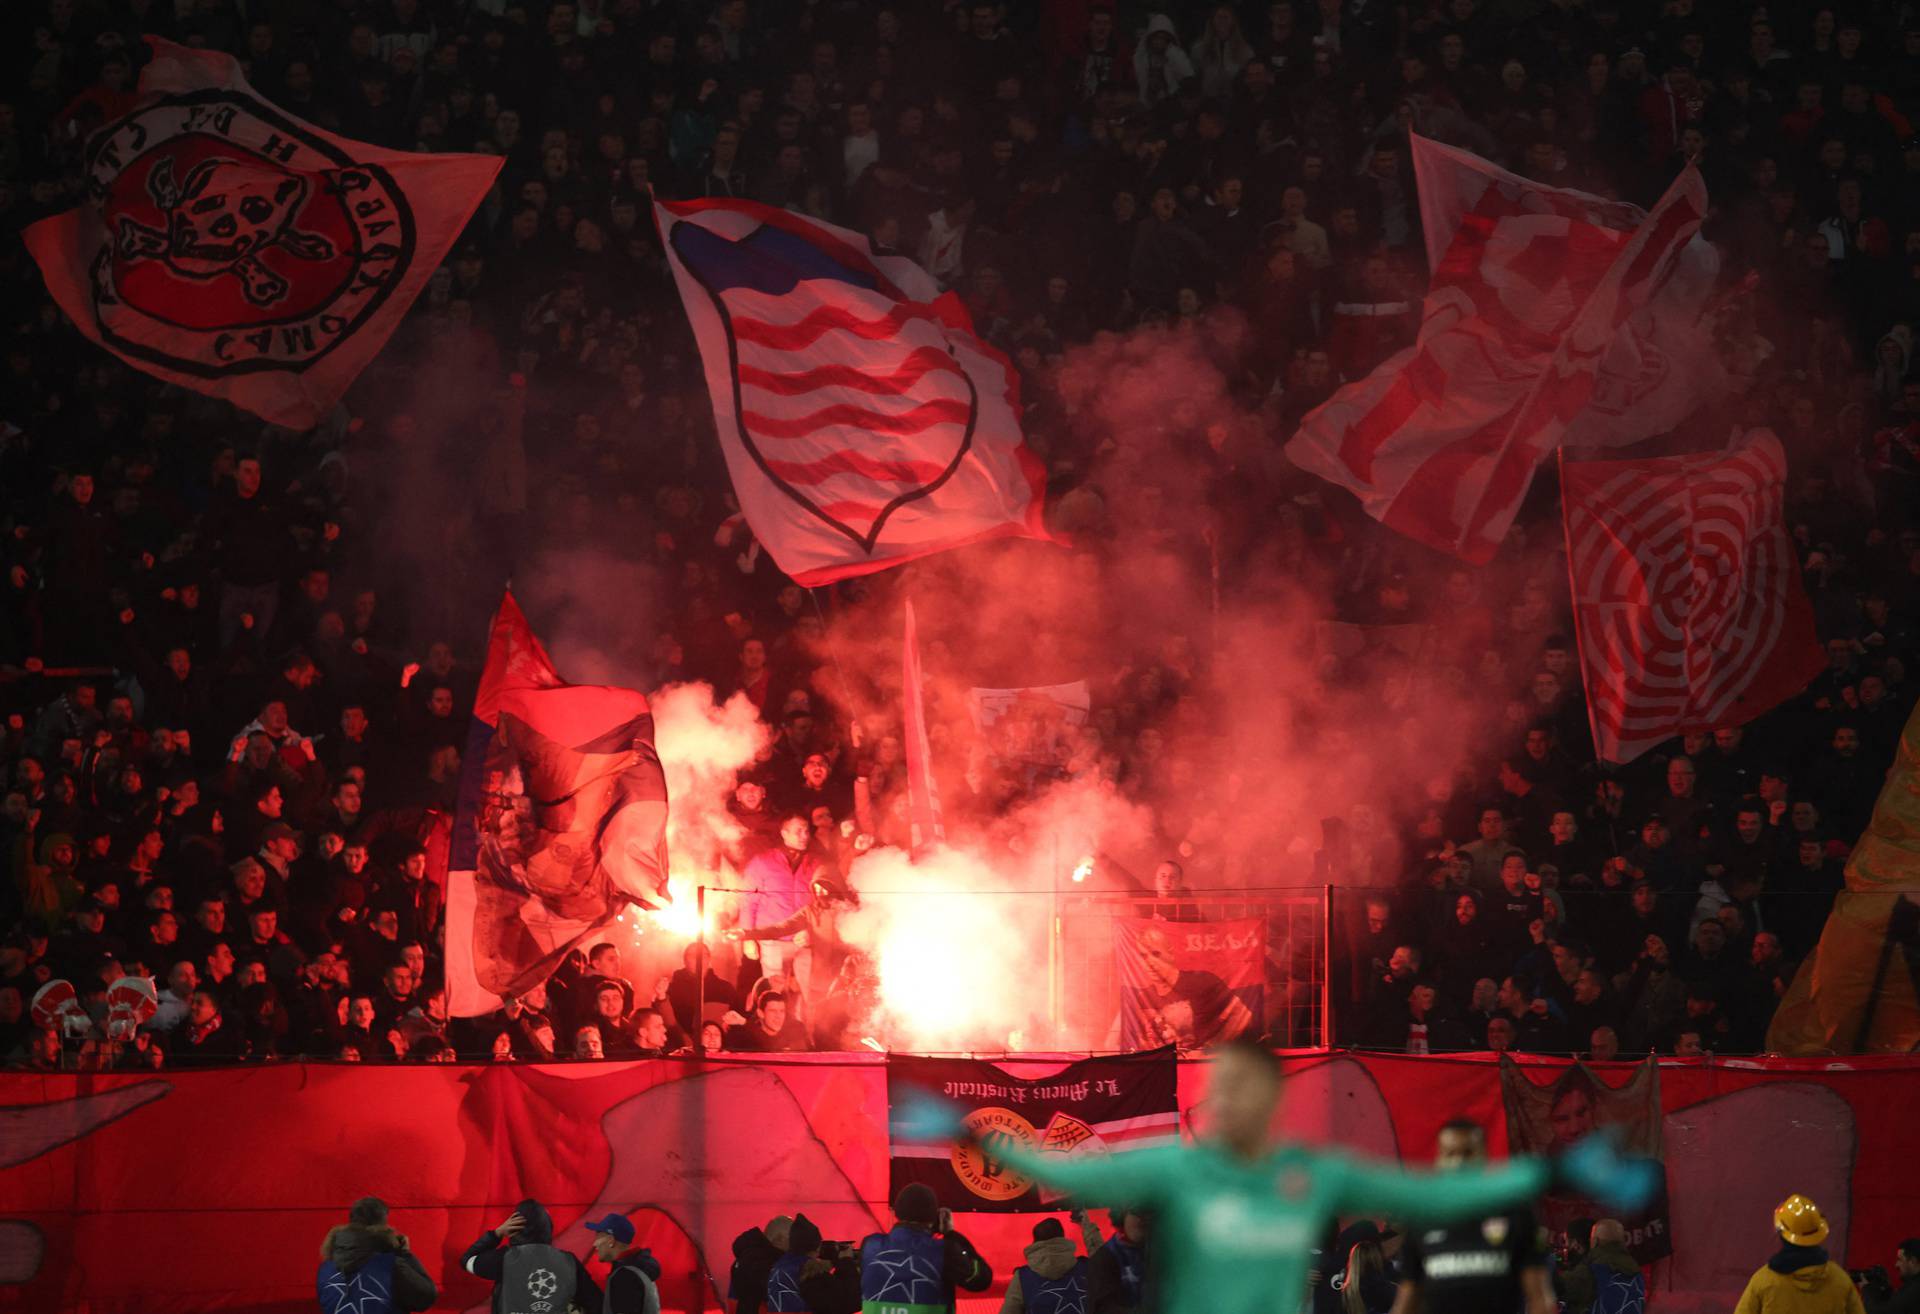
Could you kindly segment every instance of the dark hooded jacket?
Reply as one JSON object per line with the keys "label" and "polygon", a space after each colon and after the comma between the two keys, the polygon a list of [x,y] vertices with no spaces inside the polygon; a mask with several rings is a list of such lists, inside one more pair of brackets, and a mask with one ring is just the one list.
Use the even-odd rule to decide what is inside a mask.
{"label": "dark hooded jacket", "polygon": [[[494,1284],[490,1308],[498,1314],[502,1306],[499,1284],[504,1274],[506,1250],[515,1244],[553,1244],[554,1231],[552,1218],[537,1200],[527,1199],[520,1202],[514,1209],[524,1220],[525,1226],[502,1247],[500,1234],[492,1229],[484,1232],[463,1255],[461,1265],[466,1271]],[[568,1254],[575,1267],[573,1303],[584,1310],[599,1311],[602,1305],[601,1291],[578,1256]]]}
{"label": "dark hooded jacket", "polygon": [[407,1246],[406,1238],[387,1225],[365,1227],[354,1224],[333,1227],[327,1234],[319,1251],[322,1264],[331,1263],[341,1274],[350,1276],[379,1254],[394,1253],[393,1292],[396,1307],[411,1314],[429,1309],[437,1297],[436,1287],[419,1260]]}
{"label": "dark hooded jacket", "polygon": [[764,1304],[769,1274],[784,1252],[774,1246],[761,1228],[750,1228],[734,1239],[733,1248],[735,1260],[730,1277],[730,1295],[736,1302],[736,1314],[760,1314]]}
{"label": "dark hooded jacket", "polygon": [[[662,1271],[661,1265],[648,1249],[641,1248],[613,1260],[607,1275],[606,1288],[610,1314],[645,1314],[649,1287],[656,1287]],[[638,1280],[629,1273],[640,1275],[645,1281]],[[588,1314],[600,1314],[596,1309]]]}

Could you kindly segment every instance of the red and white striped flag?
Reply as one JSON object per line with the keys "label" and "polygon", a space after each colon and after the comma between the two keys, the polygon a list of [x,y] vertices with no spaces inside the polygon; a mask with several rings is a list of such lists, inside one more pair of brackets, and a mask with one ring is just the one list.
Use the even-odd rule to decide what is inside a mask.
{"label": "red and white striped flag", "polygon": [[915,855],[926,845],[944,840],[944,831],[937,786],[933,772],[931,751],[924,706],[924,679],[918,647],[916,619],[912,601],[905,603],[903,643],[903,685],[905,754],[908,771],[908,813],[910,832],[909,851]]}
{"label": "red and white striped flag", "polygon": [[1677,734],[1743,724],[1800,692],[1825,664],[1784,516],[1785,454],[1775,435],[1756,429],[1721,452],[1631,461],[1563,462],[1561,483],[1576,626],[1594,741],[1600,759],[1624,764]]}
{"label": "red and white striped flag", "polygon": [[1043,526],[1044,471],[1022,440],[1017,376],[1007,358],[977,337],[962,304],[909,259],[877,254],[859,234],[785,211],[737,200],[657,203],[656,222],[700,349],[727,466],[747,522],[785,574],[808,587],[860,575],[976,541],[1008,535],[1048,537]]}
{"label": "red and white striped flag", "polygon": [[1584,423],[1583,441],[1618,446],[1653,434],[1632,411],[1596,425],[1591,407],[1620,391],[1600,384],[1603,363],[1639,370],[1644,361],[1615,344],[1668,282],[1706,212],[1706,192],[1696,169],[1684,170],[1649,216],[1628,205],[1528,182],[1473,156],[1415,136],[1413,155],[1434,268],[1417,343],[1342,390],[1305,418],[1286,450],[1295,464],[1353,491],[1374,518],[1419,541],[1479,564],[1491,559],[1513,522],[1540,460],[1561,444],[1571,426]]}

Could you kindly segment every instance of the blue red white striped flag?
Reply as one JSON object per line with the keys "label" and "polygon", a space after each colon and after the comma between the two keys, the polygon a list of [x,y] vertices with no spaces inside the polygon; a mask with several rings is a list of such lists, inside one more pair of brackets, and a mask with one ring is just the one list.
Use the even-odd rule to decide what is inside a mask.
{"label": "blue red white striped flag", "polygon": [[781,210],[729,199],[656,204],[656,222],[700,348],[724,454],[747,523],[785,573],[804,586],[830,583],[980,540],[1013,535],[1047,538],[1043,525],[1044,471],[1022,440],[1017,374],[1005,356],[976,336],[964,307],[909,259],[875,253],[859,234]]}
{"label": "blue red white striped flag", "polygon": [[571,685],[560,677],[509,590],[494,617],[461,779],[448,872],[446,971],[450,1013],[461,1017],[483,1015],[548,978],[567,951],[610,924],[628,907],[657,908],[670,903],[666,843],[667,789],[653,739],[653,720],[645,696],[625,687]]}

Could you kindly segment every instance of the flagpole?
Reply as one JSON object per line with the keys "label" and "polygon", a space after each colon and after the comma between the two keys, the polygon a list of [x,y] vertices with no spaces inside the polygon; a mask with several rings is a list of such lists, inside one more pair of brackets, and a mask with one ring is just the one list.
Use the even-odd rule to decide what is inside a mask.
{"label": "flagpole", "polygon": [[1599,726],[1594,711],[1594,672],[1588,669],[1584,635],[1578,603],[1578,581],[1575,574],[1573,543],[1566,512],[1565,447],[1555,449],[1556,471],[1559,484],[1560,510],[1568,573],[1570,610],[1574,632],[1575,658],[1581,677],[1590,733],[1598,761],[1601,740]]}
{"label": "flagpole", "polygon": [[1052,1032],[1052,1042],[1056,1049],[1060,1046],[1062,1030],[1061,985],[1063,949],[1062,942],[1062,923],[1060,907],[1060,889],[1061,871],[1059,837],[1057,830],[1053,833],[1050,890],[1048,985],[1049,1013]]}

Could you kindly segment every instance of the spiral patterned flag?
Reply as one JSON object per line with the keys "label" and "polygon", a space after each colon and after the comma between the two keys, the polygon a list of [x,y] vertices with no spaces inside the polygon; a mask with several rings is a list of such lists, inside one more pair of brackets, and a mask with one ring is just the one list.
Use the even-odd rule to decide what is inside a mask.
{"label": "spiral patterned flag", "polygon": [[1723,452],[1629,461],[1567,462],[1562,469],[1563,510],[1578,636],[1595,746],[1601,759],[1622,764],[1680,733],[1744,724],[1801,691],[1825,665],[1783,511],[1786,464],[1780,441],[1768,430],[1752,430]]}

